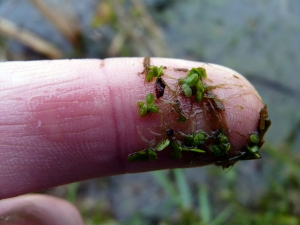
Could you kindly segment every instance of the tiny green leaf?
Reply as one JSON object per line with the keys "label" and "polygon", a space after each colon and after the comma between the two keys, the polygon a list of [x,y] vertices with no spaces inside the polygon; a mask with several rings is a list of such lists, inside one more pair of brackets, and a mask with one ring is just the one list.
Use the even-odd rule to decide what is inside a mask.
{"label": "tiny green leaf", "polygon": [[185,82],[182,86],[182,89],[186,97],[191,97],[192,95],[192,90]]}
{"label": "tiny green leaf", "polygon": [[147,106],[148,105],[152,105],[153,104],[155,99],[153,94],[152,93],[148,93],[150,94],[147,94],[145,98]]}
{"label": "tiny green leaf", "polygon": [[128,155],[127,159],[129,162],[142,161],[148,161],[148,159],[149,159],[145,150],[141,151],[139,151]]}
{"label": "tiny green leaf", "polygon": [[193,68],[189,71],[187,76],[189,76],[194,73],[197,73],[199,75],[200,79],[205,78],[207,77],[206,70],[204,68],[200,67],[198,68]]}
{"label": "tiny green leaf", "polygon": [[204,93],[206,88],[205,87],[205,86],[201,80],[198,80],[196,86],[197,93],[198,92]]}
{"label": "tiny green leaf", "polygon": [[200,77],[201,78],[206,78],[207,76],[206,70],[203,68],[197,68],[198,74]]}
{"label": "tiny green leaf", "polygon": [[253,156],[254,159],[258,159],[262,157],[257,153],[254,153]]}
{"label": "tiny green leaf", "polygon": [[162,140],[161,143],[160,141],[156,147],[157,152],[158,151],[160,151],[164,150],[168,145],[169,147],[170,141],[169,139],[164,139],[166,140]]}
{"label": "tiny green leaf", "polygon": [[259,136],[256,134],[251,134],[250,137],[250,141],[255,144],[258,144],[260,141]]}
{"label": "tiny green leaf", "polygon": [[137,104],[138,108],[139,108],[143,107],[145,103],[142,101],[138,101]]}
{"label": "tiny green leaf", "polygon": [[229,141],[227,136],[221,133],[222,134],[219,134],[218,138],[221,143],[223,144],[227,144],[228,142]]}
{"label": "tiny green leaf", "polygon": [[253,152],[256,153],[258,152],[259,148],[258,146],[253,146],[252,149]]}
{"label": "tiny green leaf", "polygon": [[205,153],[205,151],[200,149],[191,149],[190,151],[201,153]]}
{"label": "tiny green leaf", "polygon": [[153,74],[156,78],[158,75],[158,67],[156,66],[152,66],[152,68],[151,68],[153,72]]}
{"label": "tiny green leaf", "polygon": [[176,140],[171,140],[170,145],[170,147],[172,151],[170,157],[174,159],[182,158],[182,152],[181,154],[182,149]]}
{"label": "tiny green leaf", "polygon": [[232,144],[228,143],[224,145],[225,148],[225,152],[228,152],[230,150],[231,146],[231,145]]}
{"label": "tiny green leaf", "polygon": [[176,140],[171,140],[170,142],[170,146],[171,150],[176,151],[182,151],[182,148]]}
{"label": "tiny green leaf", "polygon": [[163,71],[163,66],[160,66],[158,69],[158,76],[160,77],[162,75]]}
{"label": "tiny green leaf", "polygon": [[146,104],[144,104],[140,107],[139,108],[138,113],[140,117],[142,117],[146,116],[148,109],[148,108]]}
{"label": "tiny green leaf", "polygon": [[262,157],[258,154],[259,147],[257,146],[250,147],[246,145],[246,148],[248,152],[247,157],[247,159],[258,159]]}
{"label": "tiny green leaf", "polygon": [[152,78],[155,77],[160,77],[162,75],[163,71],[163,66],[158,67],[156,66],[150,66],[149,69],[149,71],[147,75],[150,73],[151,73]]}
{"label": "tiny green leaf", "polygon": [[184,141],[185,139],[185,145],[189,147],[194,146],[193,144],[194,138],[195,137],[191,134],[187,135],[186,134]]}
{"label": "tiny green leaf", "polygon": [[179,85],[183,85],[182,84],[186,83],[186,79],[180,78],[178,81]]}
{"label": "tiny green leaf", "polygon": [[148,160],[152,161],[157,159],[157,155],[156,152],[155,152],[151,149],[147,149],[145,150],[139,151],[128,155],[127,158],[127,159],[129,162],[142,161],[148,161]]}
{"label": "tiny green leaf", "polygon": [[193,146],[195,146],[195,147],[200,145],[201,144],[202,144],[206,141],[207,137],[207,135],[204,131],[200,131],[194,136],[193,141]]}
{"label": "tiny green leaf", "polygon": [[171,140],[170,145],[170,147],[172,151],[170,155],[171,158],[174,159],[178,159],[182,158],[182,152],[181,154],[182,149],[177,142],[178,141]]}
{"label": "tiny green leaf", "polygon": [[197,75],[198,73],[198,72],[196,68],[192,68],[192,69],[188,71],[187,76],[187,77],[191,76],[191,75],[196,73]]}
{"label": "tiny green leaf", "polygon": [[188,77],[187,77],[185,82],[188,86],[192,87],[192,86],[196,85],[199,79],[199,78],[198,74],[195,73],[193,74]]}
{"label": "tiny green leaf", "polygon": [[210,146],[211,151],[213,152],[215,156],[225,155],[224,154],[223,150],[222,152],[222,147],[218,145],[213,144],[213,145]]}
{"label": "tiny green leaf", "polygon": [[192,148],[182,148],[183,151],[189,151],[201,153],[205,153],[205,151],[200,149]]}
{"label": "tiny green leaf", "polygon": [[155,114],[159,112],[159,107],[156,105],[151,105],[149,106],[148,107],[148,111]]}
{"label": "tiny green leaf", "polygon": [[199,91],[197,91],[196,94],[196,100],[197,102],[201,102],[203,97],[203,93]]}
{"label": "tiny green leaf", "polygon": [[153,71],[149,71],[146,76],[146,80],[147,82],[151,82],[153,79],[154,78]]}
{"label": "tiny green leaf", "polygon": [[259,150],[258,146],[255,146],[251,147],[247,146],[247,150],[251,153],[253,153],[253,154],[258,152],[258,148]]}
{"label": "tiny green leaf", "polygon": [[152,150],[153,149],[148,149],[147,152],[148,159],[151,161],[153,161],[157,159],[157,153]]}

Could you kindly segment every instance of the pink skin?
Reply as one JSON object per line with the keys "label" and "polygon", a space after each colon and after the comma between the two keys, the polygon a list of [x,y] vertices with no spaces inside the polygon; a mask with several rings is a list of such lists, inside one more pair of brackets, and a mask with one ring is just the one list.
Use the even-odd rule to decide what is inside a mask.
{"label": "pink skin", "polygon": [[6,199],[0,201],[0,224],[21,225],[83,225],[83,222],[81,216],[78,211],[73,205],[66,201],[61,199],[44,195],[36,195],[27,195]]}
{"label": "pink skin", "polygon": [[[147,131],[148,127],[161,124],[160,116],[153,115],[142,118],[138,118],[136,102],[144,99],[145,95],[154,87],[144,83],[144,75],[138,75],[143,69],[143,58],[116,58],[103,60],[72,60],[17,62],[2,63],[0,67],[0,133],[0,198],[6,198],[30,192],[76,181],[97,177],[178,167],[189,167],[183,160],[171,160],[162,153],[157,161],[128,163],[126,159],[128,154],[143,149],[148,146],[141,138],[137,131],[137,125],[145,137],[150,140],[154,135]],[[214,90],[215,94],[221,99],[225,99],[224,103],[231,144],[238,150],[248,141],[239,134],[246,135],[257,130],[259,111],[263,106],[261,99],[251,84],[236,72],[223,67],[188,61],[172,59],[152,58],[150,64],[168,66],[168,75],[175,76],[185,75],[181,72],[174,72],[171,68],[187,68],[204,66],[207,70],[209,82],[213,85],[224,84],[228,85]],[[166,77],[166,81],[173,81]]]}

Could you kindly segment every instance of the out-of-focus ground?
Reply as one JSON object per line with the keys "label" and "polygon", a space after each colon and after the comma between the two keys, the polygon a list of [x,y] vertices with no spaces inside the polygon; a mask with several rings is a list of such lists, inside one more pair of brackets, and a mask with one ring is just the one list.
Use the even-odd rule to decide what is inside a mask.
{"label": "out-of-focus ground", "polygon": [[299,224],[300,208],[300,157],[299,153],[300,133],[300,78],[298,74],[300,70],[300,2],[285,0],[244,1],[234,0],[221,1],[215,0],[190,0],[186,1],[172,0],[118,0],[104,1],[88,0],[84,1],[68,0],[61,1],[53,0],[12,0],[0,2],[0,57],[1,61],[67,58],[100,58],[124,56],[145,56],[172,57],[220,64],[234,69],[247,77],[257,89],[268,107],[272,125],[265,138],[266,142],[260,152],[264,159],[239,163],[228,171],[214,166],[190,169],[161,171],[151,173],[131,174],[91,180],[59,187],[46,191],[46,193],[65,198],[73,202],[80,210],[87,224],[272,224]]}

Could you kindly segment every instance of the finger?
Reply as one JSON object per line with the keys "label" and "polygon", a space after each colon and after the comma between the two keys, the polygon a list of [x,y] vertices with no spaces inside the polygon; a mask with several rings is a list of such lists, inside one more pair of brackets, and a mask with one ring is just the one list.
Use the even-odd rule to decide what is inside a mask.
{"label": "finger", "polygon": [[[176,68],[206,67],[208,78],[204,81],[209,85],[216,87],[213,91],[217,98],[222,100],[225,110],[221,112],[213,112],[211,106],[207,111],[203,105],[196,110],[191,110],[188,105],[189,100],[182,98],[182,94],[175,90],[175,95],[179,96],[183,111],[189,116],[195,114],[194,119],[184,124],[179,124],[176,119],[179,110],[171,90],[167,89],[165,95],[160,99],[155,101],[160,105],[161,113],[149,115],[142,118],[138,116],[136,104],[138,100],[144,100],[147,93],[151,92],[155,94],[153,83],[145,83],[145,75],[140,73],[144,70],[142,58],[118,58],[102,60],[70,60],[2,63],[0,69],[0,101],[1,105],[0,116],[0,198],[9,197],[33,191],[67,183],[100,176],[137,172],[176,167],[188,167],[187,159],[175,160],[170,160],[166,151],[162,151],[156,162],[130,163],[126,160],[128,154],[149,147],[150,143],[145,142],[145,139],[159,141],[167,128],[173,128],[181,132],[189,132],[195,129],[204,129],[211,134],[220,122],[225,127],[233,147],[230,151],[231,155],[237,154],[248,141],[249,133],[257,131],[260,110],[263,106],[261,99],[250,83],[234,71],[221,67],[183,60],[151,58],[151,64],[165,66],[164,73],[164,79],[171,89],[178,87],[178,78],[186,75]],[[200,166],[215,162],[216,158],[209,153],[197,162]],[[158,136],[148,130],[154,130]],[[162,116],[169,120],[163,121]]]}
{"label": "finger", "polygon": [[77,209],[73,205],[66,201],[61,199],[44,195],[38,195],[28,195],[11,198],[0,201],[0,223],[11,224],[24,224],[55,225],[83,225],[83,221]]}

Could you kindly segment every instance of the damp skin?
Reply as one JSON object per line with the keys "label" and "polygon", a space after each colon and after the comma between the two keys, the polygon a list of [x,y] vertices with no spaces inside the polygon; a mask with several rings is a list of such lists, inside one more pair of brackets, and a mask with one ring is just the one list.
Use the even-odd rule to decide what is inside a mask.
{"label": "damp skin", "polygon": [[[143,73],[145,63],[143,58],[113,58],[102,60],[65,60],[0,63],[0,105],[0,156],[0,198],[13,196],[62,184],[91,178],[111,175],[190,166],[186,157],[170,160],[168,149],[173,141],[174,146],[184,137],[180,134],[191,135],[201,130],[205,131],[212,140],[216,137],[212,136],[212,130],[217,131],[220,126],[227,126],[225,134],[229,139],[231,146],[226,157],[219,160],[213,155],[197,162],[197,167],[228,160],[239,156],[247,144],[251,149],[250,134],[257,133],[261,142],[265,128],[258,132],[260,113],[264,105],[258,94],[250,83],[236,72],[227,68],[204,63],[173,59],[150,58],[148,65],[163,66],[162,78],[166,84],[163,95],[157,100],[154,86],[157,76],[148,84]],[[175,92],[179,97],[174,100],[172,88],[178,84],[178,79],[187,77],[187,69],[203,67],[207,73],[206,85],[211,87],[214,97],[207,98],[205,108],[216,110],[214,114],[195,106],[192,107],[182,94]],[[157,150],[157,159],[152,161],[138,162],[128,162],[127,158],[129,154],[150,147]],[[154,103],[159,109],[158,113],[148,113],[143,117],[138,116],[137,101],[146,101],[145,96],[150,93],[155,97]],[[226,110],[218,110],[216,105],[219,100]],[[191,123],[190,117],[198,118],[195,123]],[[217,117],[219,122],[209,123]],[[187,149],[195,146],[180,146]],[[174,115],[167,118],[167,113]]]}
{"label": "damp skin", "polygon": [[[206,64],[201,66],[189,68],[180,68],[168,67],[164,65],[157,66],[151,64],[151,57],[146,57],[143,64],[144,68],[142,74],[145,78],[145,84],[151,87],[151,83],[154,77],[158,77],[155,82],[156,101],[157,107],[161,108],[160,112],[161,124],[157,124],[148,129],[154,136],[151,141],[147,140],[139,133],[141,139],[146,142],[144,149],[132,153],[128,155],[128,162],[145,161],[153,161],[158,159],[158,152],[168,148],[169,155],[170,159],[182,159],[191,165],[198,165],[213,164],[221,166],[225,168],[232,166],[239,160],[248,160],[261,158],[258,151],[264,141],[263,137],[271,123],[268,117],[266,104],[261,108],[257,114],[259,117],[255,122],[257,128],[248,133],[237,130],[233,130],[228,127],[226,109],[224,103],[231,104],[231,107],[241,111],[245,110],[245,106],[234,102],[235,95],[230,95],[225,98],[214,93],[219,89],[233,89],[238,90],[243,88],[239,81],[239,76],[233,73],[231,77],[222,77],[224,82],[214,85],[213,73],[210,69],[222,71],[222,68],[216,65]],[[162,80],[162,77],[168,79],[168,84],[164,81],[163,88],[168,87],[168,95],[165,99],[162,94],[158,94],[157,87],[158,80]],[[231,133],[237,134],[245,142],[243,146],[231,145]],[[245,91],[237,95],[241,98],[247,95],[256,95],[253,93]],[[141,114],[142,102],[138,100],[139,116],[144,117],[146,113]],[[167,143],[162,150],[153,146],[157,143]],[[180,77],[168,74],[174,72],[183,72]],[[173,132],[171,137],[163,131],[167,129]],[[146,97],[150,95],[153,96],[150,92]],[[229,82],[231,78],[234,82]],[[189,134],[182,133],[187,131]]]}

